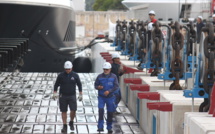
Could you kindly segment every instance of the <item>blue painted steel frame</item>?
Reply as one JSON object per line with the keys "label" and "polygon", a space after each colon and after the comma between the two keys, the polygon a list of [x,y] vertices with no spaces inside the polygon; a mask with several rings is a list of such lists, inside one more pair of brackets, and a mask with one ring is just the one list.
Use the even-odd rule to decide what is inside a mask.
{"label": "blue painted steel frame", "polygon": [[204,84],[200,83],[200,73],[201,69],[200,71],[201,59],[201,55],[200,53],[198,57],[199,61],[198,59],[197,69],[195,77],[195,79],[193,87],[191,90],[184,90],[184,94],[183,95],[188,98],[208,98],[208,94],[204,91],[204,88],[199,88],[201,87],[199,86],[203,87],[201,86]]}
{"label": "blue painted steel frame", "polygon": [[152,120],[152,134],[156,134],[156,130],[157,132],[156,127],[157,129],[156,125],[157,121],[155,115],[153,115]]}
{"label": "blue painted steel frame", "polygon": [[140,99],[137,98],[137,102],[136,106],[137,110],[136,113],[137,111],[136,115],[137,113],[137,117],[136,117],[139,122],[140,116]]}

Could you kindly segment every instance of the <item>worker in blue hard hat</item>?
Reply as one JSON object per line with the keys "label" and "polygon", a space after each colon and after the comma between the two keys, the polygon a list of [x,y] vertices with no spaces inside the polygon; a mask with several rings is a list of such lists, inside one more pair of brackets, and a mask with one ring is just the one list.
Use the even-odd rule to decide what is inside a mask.
{"label": "worker in blue hard hat", "polygon": [[67,131],[67,110],[69,105],[70,111],[70,120],[69,125],[71,130],[74,130],[74,123],[73,121],[76,114],[77,107],[76,90],[76,84],[78,87],[79,91],[79,95],[78,97],[79,101],[82,101],[83,97],[82,96],[82,85],[78,74],[72,71],[72,67],[73,67],[72,63],[70,61],[66,61],[64,65],[64,67],[65,71],[59,74],[55,83],[54,88],[53,99],[56,100],[58,95],[57,94],[58,87],[60,87],[59,96],[59,106],[61,113],[62,111],[63,128],[61,131],[64,133],[68,132]]}
{"label": "worker in blue hard hat", "polygon": [[115,97],[114,92],[119,89],[119,86],[117,78],[115,74],[111,73],[111,65],[109,62],[105,62],[103,65],[103,73],[99,74],[96,79],[94,85],[96,90],[98,90],[98,103],[99,113],[98,126],[98,130],[96,131],[100,132],[104,131],[104,108],[106,104],[107,110],[107,127],[108,133],[112,133],[112,123],[113,113],[115,110]]}

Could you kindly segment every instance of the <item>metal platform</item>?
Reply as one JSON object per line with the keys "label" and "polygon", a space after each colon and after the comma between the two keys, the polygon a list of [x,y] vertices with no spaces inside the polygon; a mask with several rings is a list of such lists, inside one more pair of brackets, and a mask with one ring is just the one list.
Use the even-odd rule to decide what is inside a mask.
{"label": "metal platform", "polygon": [[[57,76],[57,73],[8,73],[4,72],[0,74],[0,133],[8,134],[11,133],[21,133],[30,134],[35,133],[40,134],[38,133],[54,134],[61,133],[62,123],[61,114],[58,107],[58,102],[51,99],[53,91],[53,86]],[[94,81],[98,74],[92,73],[84,73],[79,75],[82,82],[84,98],[83,102],[78,102],[78,108],[75,120],[75,131],[68,130],[68,133],[77,133],[81,134],[88,133],[92,134],[97,132],[98,111],[97,104],[97,91],[93,88]],[[139,125],[128,109],[123,102],[120,102],[118,109],[122,114],[114,116],[113,131],[118,134],[122,133],[137,134],[137,133],[144,134]],[[107,129],[102,133],[107,133]],[[68,120],[69,123],[69,117]]]}

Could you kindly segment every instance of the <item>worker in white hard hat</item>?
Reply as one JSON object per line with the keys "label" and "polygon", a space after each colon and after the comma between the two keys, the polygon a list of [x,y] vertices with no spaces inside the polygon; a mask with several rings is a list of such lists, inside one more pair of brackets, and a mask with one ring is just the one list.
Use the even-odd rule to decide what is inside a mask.
{"label": "worker in white hard hat", "polygon": [[148,30],[152,30],[153,26],[152,24],[156,22],[157,20],[155,18],[155,11],[151,10],[150,12],[149,10],[149,14],[150,22],[148,24]]}
{"label": "worker in white hard hat", "polygon": [[152,30],[153,26],[151,25],[157,21],[155,18],[155,11],[151,10],[150,12],[149,10],[148,16],[149,14],[150,22],[148,24],[148,30]]}
{"label": "worker in white hard hat", "polygon": [[148,32],[148,44],[151,39],[151,30],[153,29],[153,25],[157,20],[155,18],[155,11],[152,10],[148,12],[150,13],[148,14],[150,19],[150,22],[148,24],[148,30],[147,28]]}
{"label": "worker in white hard hat", "polygon": [[120,55],[117,53],[113,53],[112,55],[112,59],[113,63],[111,64],[112,66],[111,72],[115,74],[117,77],[119,82],[119,76],[124,75],[122,74],[126,71],[122,69],[124,68],[123,67],[120,61]]}
{"label": "worker in white hard hat", "polygon": [[206,25],[203,23],[203,17],[202,16],[198,16],[197,19],[196,28],[197,26],[197,43],[201,42],[200,41],[201,36],[201,32],[202,28]]}
{"label": "worker in white hard hat", "polygon": [[82,96],[82,85],[78,74],[72,71],[72,67],[73,67],[72,63],[70,61],[66,61],[64,64],[64,67],[65,71],[59,74],[57,78],[54,86],[54,90],[53,99],[57,100],[57,93],[58,87],[60,87],[59,94],[59,106],[60,110],[62,113],[63,127],[61,131],[63,133],[67,132],[67,110],[69,105],[70,111],[70,120],[69,125],[71,130],[73,131],[74,129],[74,123],[73,121],[76,114],[77,107],[76,90],[76,84],[78,87],[79,93],[78,100],[81,101],[82,101],[83,97]]}
{"label": "worker in white hard hat", "polygon": [[[113,53],[112,55],[112,59],[113,63],[111,64],[112,66],[111,72],[115,74],[117,77],[117,78],[119,82],[119,77],[123,75],[125,71],[123,68],[123,67],[120,61],[120,55],[117,53]],[[120,87],[119,90],[118,89],[115,93],[116,100],[115,101],[116,105],[116,109],[121,99],[121,96]],[[114,114],[120,114],[120,112],[116,110],[115,110]]]}
{"label": "worker in white hard hat", "polygon": [[152,23],[154,23],[158,20],[155,19],[155,14],[156,16],[155,11],[151,10],[150,12],[149,10],[149,17]]}
{"label": "worker in white hard hat", "polygon": [[[146,52],[147,51],[147,56],[145,57],[147,61],[147,58],[151,57],[152,51],[151,53],[152,49],[152,44],[151,37],[152,39],[151,34],[153,29],[153,25],[157,20],[155,18],[155,14],[156,16],[155,11],[151,10],[150,12],[149,10],[149,17],[151,21],[148,23],[148,48],[149,49],[144,51]],[[151,69],[152,71],[152,68]]]}
{"label": "worker in white hard hat", "polygon": [[212,15],[213,21],[213,25],[215,25],[215,14]]}
{"label": "worker in white hard hat", "polygon": [[118,82],[117,77],[115,74],[111,73],[111,69],[112,67],[110,63],[109,62],[105,62],[103,65],[103,73],[99,74],[96,79],[94,85],[96,90],[98,90],[98,103],[99,113],[98,126],[98,130],[96,131],[100,132],[104,131],[104,108],[106,104],[107,110],[107,119],[106,121],[108,133],[112,133],[112,123],[113,113],[115,110],[115,97],[114,92],[119,89],[119,85]]}

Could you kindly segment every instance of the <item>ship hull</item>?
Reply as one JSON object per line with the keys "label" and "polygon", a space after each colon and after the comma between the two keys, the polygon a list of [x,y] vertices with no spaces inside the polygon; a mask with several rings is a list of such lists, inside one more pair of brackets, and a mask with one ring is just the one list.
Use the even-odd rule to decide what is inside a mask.
{"label": "ship hull", "polygon": [[26,72],[57,72],[62,71],[63,63],[67,60],[73,61],[74,56],[70,54],[70,51],[60,51],[61,48],[75,47],[75,15],[73,10],[69,8],[53,6],[32,5],[14,4],[0,4],[0,38],[29,38],[29,50],[28,54],[23,57],[24,64],[19,71]]}

